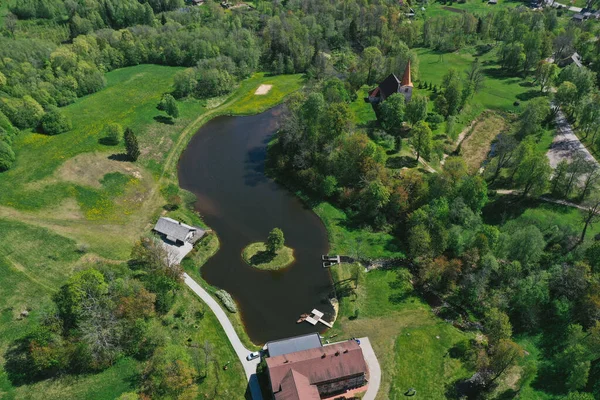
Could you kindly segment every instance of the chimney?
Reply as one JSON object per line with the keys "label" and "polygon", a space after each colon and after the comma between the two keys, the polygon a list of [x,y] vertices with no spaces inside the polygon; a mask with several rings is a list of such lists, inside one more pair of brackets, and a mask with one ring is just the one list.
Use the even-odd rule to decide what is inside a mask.
{"label": "chimney", "polygon": [[344,354],[348,353],[348,349],[345,349],[343,352]]}
{"label": "chimney", "polygon": [[321,360],[322,359],[326,358],[326,354],[324,352],[321,356]]}
{"label": "chimney", "polygon": [[337,350],[335,353],[335,356],[339,356],[340,354],[339,350],[338,352]]}

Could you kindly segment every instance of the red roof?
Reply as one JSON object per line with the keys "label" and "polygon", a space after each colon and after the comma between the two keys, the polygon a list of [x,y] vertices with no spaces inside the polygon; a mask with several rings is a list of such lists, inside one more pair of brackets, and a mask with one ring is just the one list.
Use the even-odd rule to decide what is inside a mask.
{"label": "red roof", "polygon": [[307,377],[292,369],[290,369],[281,382],[281,391],[275,394],[275,400],[320,400],[320,396],[317,387],[313,385],[311,385]]}
{"label": "red roof", "polygon": [[367,373],[367,366],[361,349],[357,342],[352,340],[331,345],[267,358],[266,360],[270,378],[272,392],[276,393],[283,389],[283,382],[287,375],[293,370],[306,377],[312,386],[329,381]]}

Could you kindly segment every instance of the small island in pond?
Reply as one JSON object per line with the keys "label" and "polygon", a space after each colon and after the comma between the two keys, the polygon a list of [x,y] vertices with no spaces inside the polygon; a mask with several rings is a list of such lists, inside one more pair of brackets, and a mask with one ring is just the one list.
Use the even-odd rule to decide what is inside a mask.
{"label": "small island in pond", "polygon": [[258,242],[248,245],[242,252],[242,257],[246,263],[255,268],[266,270],[276,270],[284,268],[290,265],[294,260],[294,250],[285,246],[283,233],[279,228],[275,228],[270,232],[266,242]]}

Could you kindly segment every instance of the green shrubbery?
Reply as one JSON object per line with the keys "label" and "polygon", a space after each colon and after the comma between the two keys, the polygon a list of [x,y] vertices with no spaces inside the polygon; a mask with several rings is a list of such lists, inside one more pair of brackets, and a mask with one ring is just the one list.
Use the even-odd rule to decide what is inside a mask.
{"label": "green shrubbery", "polygon": [[15,160],[15,154],[10,145],[6,142],[0,141],[0,172],[10,169],[12,165]]}
{"label": "green shrubbery", "polygon": [[236,313],[238,310],[237,311],[237,306],[231,295],[226,291],[222,289],[215,291],[215,296],[219,299],[228,311],[232,313]]}
{"label": "green shrubbery", "polygon": [[71,129],[71,122],[58,108],[53,106],[44,114],[40,121],[40,131],[48,135],[56,135],[67,131]]}

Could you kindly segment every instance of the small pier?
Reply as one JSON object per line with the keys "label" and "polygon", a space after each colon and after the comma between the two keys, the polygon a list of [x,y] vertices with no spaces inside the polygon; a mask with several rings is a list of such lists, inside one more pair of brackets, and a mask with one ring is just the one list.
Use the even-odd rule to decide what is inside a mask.
{"label": "small pier", "polygon": [[341,263],[341,256],[339,255],[332,256],[326,255],[322,255],[322,259],[323,263],[322,264],[324,268],[328,268]]}
{"label": "small pier", "polygon": [[332,325],[328,322],[322,319],[322,318],[324,314],[318,310],[314,309],[313,308],[310,315],[304,319],[307,322],[313,325],[315,325],[319,322],[325,325],[330,328],[332,328]]}

